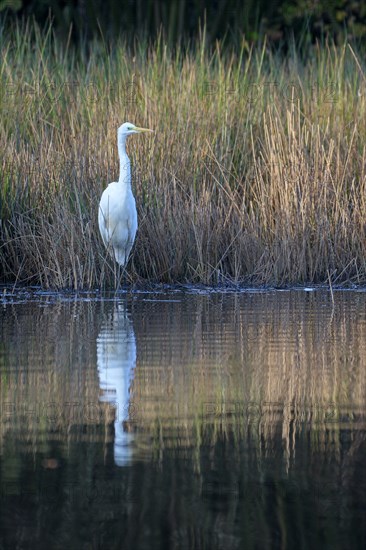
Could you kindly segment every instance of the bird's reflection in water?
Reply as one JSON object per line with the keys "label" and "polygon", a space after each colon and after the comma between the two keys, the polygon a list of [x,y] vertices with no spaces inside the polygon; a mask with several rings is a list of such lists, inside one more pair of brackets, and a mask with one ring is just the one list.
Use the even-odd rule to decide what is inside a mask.
{"label": "bird's reflection in water", "polygon": [[99,400],[113,404],[116,408],[114,454],[115,465],[124,466],[129,462],[132,454],[131,444],[133,435],[124,430],[123,424],[129,418],[130,398],[130,387],[136,363],[136,342],[132,323],[127,312],[126,305],[120,302],[113,307],[104,320],[101,330],[97,339],[97,361],[100,387],[102,392]]}

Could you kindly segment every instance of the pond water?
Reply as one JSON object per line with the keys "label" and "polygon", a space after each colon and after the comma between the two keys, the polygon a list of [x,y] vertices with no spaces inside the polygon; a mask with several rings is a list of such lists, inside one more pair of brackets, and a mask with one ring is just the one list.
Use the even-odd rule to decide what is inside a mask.
{"label": "pond water", "polygon": [[334,291],[334,304],[330,292],[318,289],[311,291],[182,292],[58,295],[32,290],[3,295],[0,317],[1,420],[0,425],[0,548],[75,549],[113,548],[229,549],[317,548],[345,549],[366,547],[366,291]]}

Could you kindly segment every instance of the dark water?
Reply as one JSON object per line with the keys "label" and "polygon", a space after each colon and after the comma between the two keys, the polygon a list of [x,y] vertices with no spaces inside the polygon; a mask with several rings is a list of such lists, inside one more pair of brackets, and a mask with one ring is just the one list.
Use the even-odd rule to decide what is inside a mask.
{"label": "dark water", "polygon": [[0,548],[74,549],[115,548],[230,549],[315,548],[347,549],[366,548],[366,292],[335,291],[333,307],[329,292],[318,290],[280,292],[131,294],[127,296],[59,295],[25,292],[3,298],[0,319],[1,418],[0,427]]}

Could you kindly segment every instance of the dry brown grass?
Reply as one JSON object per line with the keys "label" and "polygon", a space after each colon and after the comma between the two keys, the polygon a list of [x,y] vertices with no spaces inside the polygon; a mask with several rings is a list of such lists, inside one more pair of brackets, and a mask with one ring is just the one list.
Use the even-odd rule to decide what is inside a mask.
{"label": "dry brown grass", "polygon": [[297,282],[342,281],[365,282],[366,158],[366,77],[357,55],[349,46],[337,47],[325,45],[308,52],[305,63],[294,49],[283,60],[265,46],[255,51],[243,43],[242,51],[232,55],[216,51],[210,55],[201,44],[194,53],[170,53],[160,41],[147,51],[142,46],[132,55],[120,43],[109,51],[95,43],[88,55],[73,52],[48,36],[30,29],[19,29],[2,42],[0,155],[1,169],[1,279],[8,281],[38,284],[47,287],[115,287],[120,276],[111,257],[107,256],[97,230],[97,207],[104,186],[118,176],[116,129],[125,119],[155,129],[154,138],[131,137],[127,146],[134,165],[133,184],[139,212],[139,230],[127,272],[129,282],[198,282],[208,284],[231,282],[284,284]]}

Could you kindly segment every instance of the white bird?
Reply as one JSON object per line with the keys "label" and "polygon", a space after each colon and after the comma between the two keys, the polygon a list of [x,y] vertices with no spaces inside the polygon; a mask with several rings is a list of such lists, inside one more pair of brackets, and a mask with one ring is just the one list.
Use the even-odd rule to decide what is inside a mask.
{"label": "white bird", "polygon": [[103,193],[99,205],[98,219],[99,229],[104,243],[108,250],[113,249],[115,259],[118,264],[123,267],[127,264],[128,258],[135,239],[138,226],[136,205],[131,186],[131,170],[130,161],[126,151],[126,140],[129,135],[137,133],[148,132],[152,132],[152,130],[138,127],[131,123],[127,122],[119,126],[117,134],[119,159],[120,159],[120,175],[118,181],[110,183]]}

